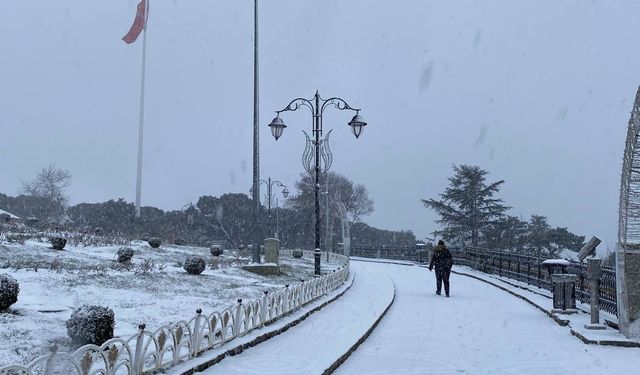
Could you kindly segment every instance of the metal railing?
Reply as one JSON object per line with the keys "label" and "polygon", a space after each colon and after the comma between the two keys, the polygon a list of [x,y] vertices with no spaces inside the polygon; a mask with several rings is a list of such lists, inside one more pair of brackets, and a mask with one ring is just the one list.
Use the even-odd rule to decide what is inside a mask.
{"label": "metal railing", "polygon": [[[542,265],[543,258],[511,252],[467,247],[461,249],[451,245],[450,249],[454,257],[454,264],[467,266],[480,271],[506,277],[551,291],[552,285],[549,270]],[[381,246],[351,246],[351,256],[415,261],[419,263],[428,262],[427,251],[417,251],[415,247],[385,245]],[[617,316],[616,277],[615,269],[602,267],[599,292],[600,300],[600,309]],[[589,283],[586,277],[587,265],[579,262],[570,262],[565,272],[577,275],[576,288],[576,299],[584,303],[590,303]]]}
{"label": "metal railing", "polygon": [[[144,324],[140,325],[137,333],[127,338],[114,338],[99,346],[93,345],[85,345],[70,353],[60,352],[53,348],[51,353],[40,357],[25,365],[11,365],[0,368],[0,375],[31,375],[42,374],[87,375],[91,374],[110,375],[122,374],[135,375],[164,370],[184,361],[195,357],[205,351],[221,347],[255,329],[275,321],[284,315],[340,287],[349,277],[349,261],[347,257],[337,254],[330,254],[330,260],[340,263],[340,267],[330,273],[295,285],[289,285],[273,293],[264,292],[262,297],[246,303],[239,299],[234,307],[207,315],[203,314],[201,309],[196,309],[196,315],[188,320],[184,320],[149,331]],[[304,256],[313,259],[313,251],[304,251]],[[292,255],[290,250],[281,250],[282,255]]]}
{"label": "metal railing", "polygon": [[[541,263],[546,259],[531,256],[507,252],[465,248],[467,249],[453,249],[454,264],[465,265],[480,271],[506,277],[551,291],[553,286],[551,281],[550,270]],[[617,316],[616,287],[616,275],[614,269],[603,267],[600,279],[600,287],[599,292],[601,309]],[[590,303],[590,296],[589,283],[586,276],[587,272],[587,264],[571,261],[564,272],[577,275],[576,286],[576,299],[584,303]]]}
{"label": "metal railing", "polygon": [[415,247],[399,246],[390,245],[372,246],[351,245],[350,252],[350,256],[370,258],[382,258],[387,259],[408,260],[412,261],[416,260],[416,251]]}

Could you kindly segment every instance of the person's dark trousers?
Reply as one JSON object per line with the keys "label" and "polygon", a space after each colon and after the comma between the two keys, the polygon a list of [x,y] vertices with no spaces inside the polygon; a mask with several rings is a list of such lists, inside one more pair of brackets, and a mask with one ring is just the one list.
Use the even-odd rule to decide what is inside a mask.
{"label": "person's dark trousers", "polygon": [[450,285],[449,280],[450,274],[450,270],[444,269],[442,270],[436,270],[437,291],[437,295],[441,293],[441,287],[444,282],[444,284],[445,293],[448,297],[450,290]]}

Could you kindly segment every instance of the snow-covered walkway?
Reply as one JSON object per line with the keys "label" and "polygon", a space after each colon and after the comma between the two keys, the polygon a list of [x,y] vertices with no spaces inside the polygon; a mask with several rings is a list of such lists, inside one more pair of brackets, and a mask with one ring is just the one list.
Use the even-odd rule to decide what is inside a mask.
{"label": "snow-covered walkway", "polygon": [[283,334],[220,362],[202,374],[320,374],[349,349],[373,323],[388,304],[393,292],[391,280],[395,286],[395,301],[373,333],[337,370],[336,374],[401,374],[405,375],[440,374],[549,374],[637,374],[640,355],[640,349],[586,345],[571,334],[569,328],[560,326],[531,305],[493,286],[465,276],[451,275],[452,298],[435,295],[435,276],[426,269],[415,266],[353,261],[351,265],[356,277],[352,288],[342,297]]}
{"label": "snow-covered walkway", "polygon": [[320,374],[350,349],[375,322],[392,301],[394,294],[394,287],[390,279],[384,274],[376,274],[367,263],[352,263],[351,268],[355,275],[355,280],[351,288],[340,298],[309,317],[300,324],[282,334],[232,357],[228,357],[201,373],[210,375],[217,374],[276,374],[280,375],[293,374]]}
{"label": "snow-covered walkway", "polygon": [[589,346],[572,336],[567,328],[559,326],[537,309],[497,288],[464,276],[451,275],[452,298],[435,295],[435,276],[425,268],[388,264],[362,263],[366,272],[381,276],[388,275],[396,285],[396,300],[384,319],[365,343],[338,369],[337,374],[495,374],[635,374],[638,370],[640,349],[611,347]]}

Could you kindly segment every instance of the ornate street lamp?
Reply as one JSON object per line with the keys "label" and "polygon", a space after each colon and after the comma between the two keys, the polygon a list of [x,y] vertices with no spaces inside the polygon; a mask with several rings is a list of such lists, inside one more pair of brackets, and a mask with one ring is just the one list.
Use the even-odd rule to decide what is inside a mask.
{"label": "ornate street lamp", "polygon": [[359,114],[359,112],[356,112],[356,114],[348,124],[352,129],[352,131],[356,138],[360,138],[359,137],[362,133],[363,129],[367,124],[362,118]]}
{"label": "ornate street lamp", "polygon": [[268,228],[271,229],[271,212],[272,192],[273,184],[283,188],[282,193],[285,198],[287,198],[289,194],[287,187],[281,182],[277,180],[272,180],[270,176],[267,180],[260,180],[260,183],[266,184],[267,190],[267,195],[266,195],[268,207]]}
{"label": "ornate street lamp", "polygon": [[322,119],[324,111],[327,107],[332,106],[340,110],[349,110],[357,112],[348,124],[352,129],[353,134],[358,138],[361,134],[364,126],[367,124],[359,114],[360,109],[350,107],[342,98],[334,97],[324,100],[320,96],[317,90],[315,94],[311,100],[303,98],[297,98],[293,100],[283,109],[276,112],[276,116],[269,125],[273,136],[277,140],[281,137],[286,126],[279,113],[290,111],[295,111],[304,106],[311,110],[313,125],[315,160],[315,248],[314,254],[315,262],[315,275],[321,275],[320,260],[320,213],[319,194],[320,184],[319,185],[321,141],[320,138],[322,134]]}
{"label": "ornate street lamp", "polygon": [[276,141],[282,136],[284,129],[286,126],[281,118],[280,118],[278,114],[272,121],[269,125],[271,129],[272,134]]}

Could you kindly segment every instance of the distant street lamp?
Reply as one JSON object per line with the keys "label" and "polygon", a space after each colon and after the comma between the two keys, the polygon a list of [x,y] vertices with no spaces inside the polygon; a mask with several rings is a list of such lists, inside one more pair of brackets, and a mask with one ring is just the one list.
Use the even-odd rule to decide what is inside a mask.
{"label": "distant street lamp", "polygon": [[271,208],[272,196],[272,192],[273,184],[283,188],[282,195],[287,199],[289,192],[286,185],[281,182],[277,180],[272,180],[270,176],[267,180],[260,180],[260,184],[266,184],[267,190],[267,195],[266,193],[268,208],[268,227],[270,233],[271,225]]}
{"label": "distant street lamp", "polygon": [[320,171],[320,147],[321,143],[320,138],[322,134],[322,119],[325,109],[329,106],[333,106],[339,110],[350,110],[356,113],[348,124],[356,138],[359,138],[363,129],[367,124],[359,114],[360,109],[353,108],[346,103],[342,98],[334,97],[324,100],[320,96],[317,90],[314,96],[311,100],[303,98],[297,98],[293,100],[283,109],[276,112],[276,116],[269,125],[273,136],[277,140],[281,137],[286,126],[279,113],[290,111],[295,111],[302,106],[308,107],[311,111],[313,122],[312,130],[315,137],[314,146],[315,150],[315,184],[314,188],[315,192],[315,249],[314,253],[315,265],[315,275],[321,275],[320,260],[320,212],[319,193],[320,185],[319,181]]}

